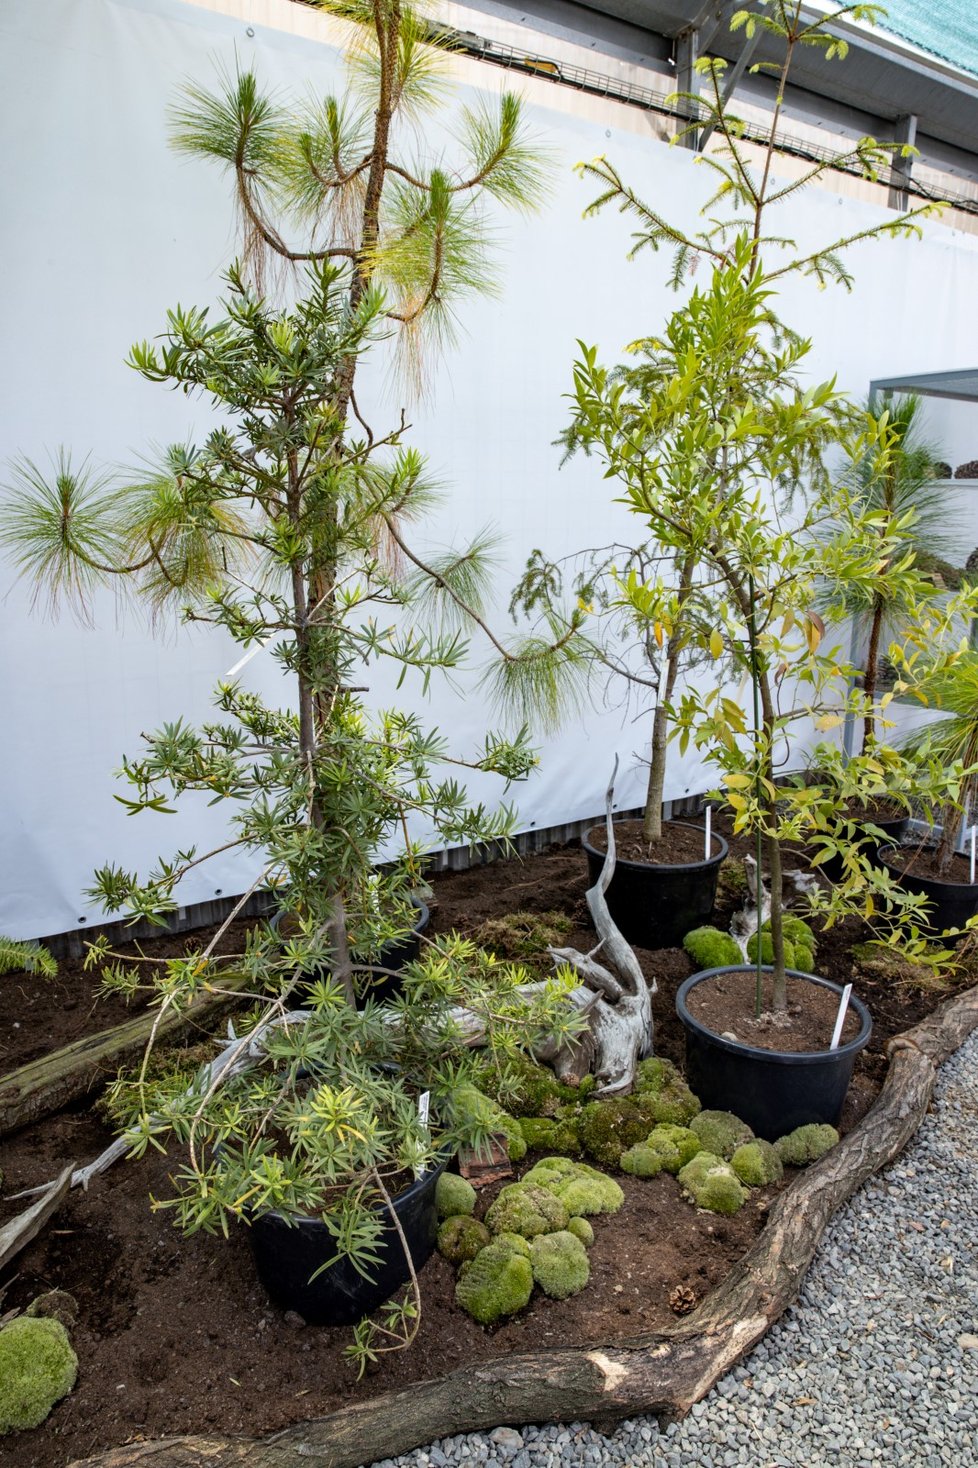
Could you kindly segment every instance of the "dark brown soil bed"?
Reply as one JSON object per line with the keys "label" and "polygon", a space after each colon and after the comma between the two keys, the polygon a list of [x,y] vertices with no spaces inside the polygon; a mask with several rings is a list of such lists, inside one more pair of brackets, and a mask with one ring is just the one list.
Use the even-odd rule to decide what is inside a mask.
{"label": "dark brown soil bed", "polygon": [[[754,1193],[742,1212],[729,1220],[698,1212],[681,1200],[675,1179],[663,1175],[649,1182],[619,1176],[627,1198],[619,1216],[595,1219],[591,1283],[582,1294],[560,1303],[536,1295],[525,1312],[493,1330],[483,1330],[453,1304],[454,1273],[436,1256],[424,1270],[425,1311],[418,1339],[410,1351],[389,1356],[360,1384],[342,1353],[350,1333],[296,1326],[269,1304],[255,1277],[243,1230],[230,1237],[180,1237],[166,1212],[152,1212],[148,1197],[169,1195],[167,1161],[152,1154],[140,1162],[124,1162],[94,1181],[87,1195],[74,1194],[6,1275],[2,1308],[23,1307],[42,1290],[65,1288],[78,1298],[81,1319],[73,1335],[81,1364],[78,1386],[39,1430],[3,1440],[0,1459],[24,1468],[56,1468],[126,1440],[184,1433],[266,1434],[382,1391],[448,1372],[461,1364],[535,1348],[631,1335],[674,1319],[670,1297],[687,1304],[713,1288],[762,1228],[770,1194]],[[474,932],[486,919],[510,917],[516,911],[565,914],[573,925],[560,941],[587,950],[594,942],[584,899],[587,866],[577,842],[526,857],[435,875],[432,932]],[[58,1115],[0,1144],[5,1194],[49,1180],[69,1161],[90,1161],[106,1143],[109,1135],[90,1109]],[[4,979],[0,999],[23,1004],[36,1053],[114,1022],[112,1007],[92,1009],[91,978],[67,963],[54,987],[17,975]],[[842,1128],[853,1127],[871,1105],[884,1071],[886,1042],[931,1011],[944,994],[856,974],[856,990],[875,1016],[874,1037],[858,1059]],[[683,1033],[675,1014],[675,992],[693,966],[681,948],[638,952],[644,973],[658,985],[653,1000],[656,1053],[683,1064]],[[850,947],[872,935],[863,923],[850,921],[819,935],[817,970],[838,982],[854,977]],[[737,837],[717,915],[722,925],[739,905],[735,865],[749,845]],[[143,945],[145,952],[181,952],[186,935]],[[0,1203],[0,1223],[25,1203]]]}
{"label": "dark brown soil bed", "polygon": [[[98,973],[85,971],[83,957],[60,960],[58,976],[50,980],[21,972],[0,976],[0,1011],[5,1019],[0,1029],[0,1076],[85,1036],[123,1023],[146,1007],[140,996],[128,1002],[123,996],[99,994]],[[167,934],[137,943],[122,944],[115,950],[129,960],[148,955],[161,961],[204,946],[217,929],[213,927],[192,933]],[[253,919],[236,919],[218,945],[217,953],[242,952],[245,932],[253,925]],[[148,983],[153,970],[146,965]]]}
{"label": "dark brown soil bed", "polygon": [[[780,1013],[771,1011],[771,982],[769,976],[764,986],[764,1008],[760,1016],[755,1015],[755,973],[751,971],[734,971],[696,985],[687,995],[685,1001],[691,1015],[716,1035],[732,1035],[741,1042],[760,1049],[795,1053],[828,1050],[838,1012],[838,998],[834,991],[790,977],[787,981],[787,1010]],[[855,1038],[859,1028],[858,1017],[851,1012],[846,1015],[842,1035],[843,1043]]]}
{"label": "dark brown soil bed", "polygon": [[[651,845],[645,840],[641,820],[626,820],[615,823],[616,855],[625,860],[647,864],[678,865],[691,864],[705,860],[705,832],[702,827],[674,822],[663,823],[661,838]],[[589,844],[602,853],[607,851],[607,831],[603,824],[586,833]],[[719,849],[716,842],[712,842],[711,856],[718,854]]]}
{"label": "dark brown soil bed", "polygon": [[[148,1197],[169,1191],[164,1159],[124,1163],[94,1182],[88,1196],[72,1195],[53,1223],[23,1254],[3,1304],[23,1307],[42,1290],[66,1289],[78,1300],[80,1321],[72,1336],[80,1363],[78,1386],[41,1428],[6,1441],[19,1468],[53,1468],[132,1438],[198,1432],[262,1434],[419,1379],[444,1374],[461,1364],[541,1345],[614,1338],[674,1320],[669,1297],[682,1290],[685,1306],[698,1301],[723,1278],[763,1225],[771,1190],[754,1193],[742,1211],[730,1219],[699,1212],[680,1199],[677,1181],[666,1175],[647,1182],[621,1177],[627,1200],[618,1216],[594,1219],[590,1283],[582,1293],[560,1303],[536,1295],[521,1315],[491,1330],[481,1328],[454,1304],[455,1272],[436,1254],[421,1272],[424,1308],[419,1336],[409,1351],[392,1354],[360,1383],[343,1353],[350,1331],[303,1327],[270,1305],[255,1275],[243,1229],[226,1239],[202,1235],[183,1240],[164,1214],[151,1212]],[[5,1148],[9,1186],[17,1187],[55,1170],[64,1155],[92,1156],[109,1138],[91,1118],[57,1118]],[[499,1183],[484,1190],[488,1204]]]}
{"label": "dark brown soil bed", "polygon": [[970,879],[970,857],[963,854],[953,854],[948,872],[943,873],[939,870],[936,849],[932,844],[914,847],[903,845],[885,858],[887,866],[894,870],[915,876],[963,886],[972,885]]}

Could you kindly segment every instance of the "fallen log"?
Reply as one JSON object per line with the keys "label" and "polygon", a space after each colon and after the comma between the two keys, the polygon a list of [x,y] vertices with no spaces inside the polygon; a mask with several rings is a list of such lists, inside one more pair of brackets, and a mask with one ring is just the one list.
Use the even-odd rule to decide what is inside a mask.
{"label": "fallen log", "polygon": [[71,1468],[352,1468],[403,1453],[440,1437],[513,1423],[590,1420],[602,1425],[644,1412],[680,1419],[764,1334],[794,1300],[823,1233],[834,1213],[871,1175],[897,1156],[919,1127],[931,1099],[937,1069],[978,1026],[978,986],[949,1001],[919,1025],[890,1042],[888,1071],[880,1096],[863,1121],[817,1164],[801,1174],[776,1200],[764,1231],[719,1287],[689,1316],[660,1332],[624,1339],[503,1356],[357,1404],[259,1440],[191,1436],[128,1444],[76,1462]]}
{"label": "fallen log", "polygon": [[[155,1009],[144,1012],[118,1026],[82,1038],[0,1078],[0,1137],[5,1136],[103,1088],[122,1064],[142,1054],[158,1013]],[[222,991],[218,982],[213,991],[205,994],[186,1010],[167,1015],[159,1024],[158,1039],[174,1038],[193,1028],[206,1029],[235,998]]]}

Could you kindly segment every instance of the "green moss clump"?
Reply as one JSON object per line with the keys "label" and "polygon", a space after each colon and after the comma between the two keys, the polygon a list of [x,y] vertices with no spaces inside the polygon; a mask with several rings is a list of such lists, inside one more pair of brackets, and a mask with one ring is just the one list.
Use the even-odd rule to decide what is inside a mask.
{"label": "green moss clump", "polygon": [[530,1243],[520,1235],[512,1232],[502,1232],[494,1237],[492,1241],[506,1246],[525,1257],[530,1259]]}
{"label": "green moss clump", "polygon": [[696,1206],[714,1212],[727,1215],[737,1212],[747,1198],[747,1193],[729,1163],[722,1158],[707,1151],[701,1151],[680,1171],[678,1181]]}
{"label": "green moss clump", "polygon": [[590,1247],[594,1240],[594,1230],[586,1218],[578,1216],[570,1218],[567,1231],[580,1240],[585,1247]]}
{"label": "green moss clump", "polygon": [[718,900],[722,902],[739,903],[749,895],[749,885],[743,860],[729,857],[721,864],[718,875]]}
{"label": "green moss clump", "polygon": [[618,1167],[623,1153],[632,1146],[644,1140],[654,1123],[648,1101],[641,1094],[588,1102],[580,1111],[578,1133],[584,1151],[603,1167]]}
{"label": "green moss clump", "polygon": [[702,1148],[702,1142],[693,1128],[665,1123],[655,1127],[647,1140],[647,1145],[661,1157],[663,1169],[675,1176]]}
{"label": "green moss clump", "polygon": [[714,1110],[701,1111],[689,1125],[699,1139],[703,1150],[729,1160],[740,1146],[755,1139],[751,1127],[729,1112]]}
{"label": "green moss clump", "polygon": [[634,1145],[622,1154],[620,1162],[621,1170],[630,1175],[647,1180],[655,1177],[664,1169],[661,1155],[650,1147],[646,1141]]}
{"label": "green moss clump", "polygon": [[25,1316],[16,1318],[0,1331],[0,1435],[33,1428],[45,1421],[55,1404],[71,1390],[76,1381],[78,1362],[65,1328],[55,1318]]}
{"label": "green moss clump", "polygon": [[638,1064],[634,1090],[636,1098],[640,1096],[650,1118],[650,1126],[667,1123],[687,1127],[691,1120],[701,1109],[699,1100],[691,1091],[677,1068],[668,1061],[655,1056]]}
{"label": "green moss clump", "polygon": [[531,1182],[549,1190],[561,1200],[571,1217],[617,1212],[624,1200],[624,1194],[615,1180],[586,1164],[559,1157],[542,1159],[523,1179],[524,1184]]}
{"label": "green moss clump", "polygon": [[[773,940],[769,931],[762,931],[759,935],[756,931],[748,937],[746,948],[748,960],[753,963],[757,962],[759,941],[761,948],[761,963],[768,965],[772,964],[774,960]],[[793,967],[793,945],[785,941],[785,962],[787,967]]]}
{"label": "green moss clump", "polygon": [[593,1169],[587,1168],[576,1175],[563,1179],[557,1187],[556,1194],[571,1216],[582,1216],[617,1212],[624,1201],[624,1195],[619,1184],[613,1179]]}
{"label": "green moss clump", "polygon": [[553,1117],[562,1103],[578,1099],[575,1089],[559,1082],[552,1071],[524,1056],[517,1055],[507,1059],[504,1072],[500,1074],[486,1062],[476,1072],[479,1088],[514,1117]]}
{"label": "green moss clump", "polygon": [[531,1262],[534,1280],[550,1298],[563,1299],[576,1294],[587,1284],[590,1274],[590,1267],[585,1247],[581,1240],[568,1230],[536,1237],[531,1244]]}
{"label": "green moss clump", "polygon": [[552,973],[552,962],[547,948],[561,946],[573,927],[573,922],[566,914],[556,911],[535,913],[519,910],[501,917],[488,919],[481,924],[472,936],[478,946],[512,962],[521,963],[546,977]]}
{"label": "green moss clump", "polygon": [[49,1317],[58,1321],[70,1332],[78,1322],[78,1303],[73,1295],[65,1291],[51,1290],[36,1297],[26,1309],[25,1314],[30,1317]]}
{"label": "green moss clump", "polygon": [[731,1157],[731,1166],[739,1178],[746,1186],[753,1187],[765,1186],[781,1180],[784,1171],[781,1160],[774,1145],[762,1139],[756,1139],[738,1147]]}
{"label": "green moss clump", "polygon": [[457,1265],[474,1258],[491,1240],[491,1234],[484,1224],[466,1213],[447,1217],[438,1229],[437,1242],[438,1251],[452,1264]]}
{"label": "green moss clump", "polygon": [[567,1155],[578,1154],[581,1150],[576,1128],[564,1119],[554,1120],[547,1118],[534,1117],[520,1119],[520,1128],[528,1149],[555,1152]]}
{"label": "green moss clump", "polygon": [[457,1281],[455,1295],[457,1303],[482,1325],[488,1325],[523,1308],[528,1302],[533,1291],[534,1277],[530,1259],[504,1243],[494,1241],[480,1251],[472,1261],[466,1264]]}
{"label": "green moss clump", "polygon": [[492,1233],[516,1233],[529,1240],[539,1234],[565,1229],[570,1216],[568,1210],[552,1190],[524,1181],[503,1188],[487,1212],[485,1222]]}
{"label": "green moss clump", "polygon": [[472,1184],[457,1174],[446,1172],[441,1174],[437,1181],[435,1195],[437,1214],[440,1219],[448,1218],[456,1215],[473,1213],[476,1201],[476,1192]]}
{"label": "green moss clump", "polygon": [[456,1088],[454,1096],[454,1106],[461,1116],[471,1121],[477,1121],[493,1133],[505,1138],[509,1160],[515,1162],[522,1160],[528,1148],[517,1120],[505,1111],[492,1099],[473,1084],[466,1083]]}
{"label": "green moss clump", "polygon": [[839,1142],[839,1132],[832,1125],[812,1123],[801,1126],[782,1138],[778,1139],[774,1145],[782,1164],[799,1167],[815,1162]]}
{"label": "green moss clump", "polygon": [[742,954],[739,946],[731,935],[711,926],[702,926],[687,933],[683,940],[683,948],[699,969],[707,969],[742,964]]}
{"label": "green moss clump", "polygon": [[[782,919],[785,963],[787,968],[806,973],[814,973],[816,942],[812,928],[802,919],[792,914],[785,914]],[[761,962],[769,965],[774,962],[773,943],[770,931],[770,923],[766,922],[760,930]],[[747,957],[752,962],[756,962],[758,949],[758,933],[754,932],[747,941]]]}

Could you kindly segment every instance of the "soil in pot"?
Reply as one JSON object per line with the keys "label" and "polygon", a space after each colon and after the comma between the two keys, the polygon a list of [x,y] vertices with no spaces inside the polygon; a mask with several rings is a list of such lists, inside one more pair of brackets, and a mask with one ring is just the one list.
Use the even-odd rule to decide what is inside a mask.
{"label": "soil in pot", "polygon": [[935,933],[961,929],[978,910],[978,883],[970,882],[970,858],[962,854],[954,854],[947,875],[941,875],[938,866],[936,848],[929,844],[916,847],[890,847],[881,853],[881,859],[908,891],[921,893],[929,899],[930,906],[925,920]]}
{"label": "soil in pot", "polygon": [[[740,1042],[755,1048],[782,1052],[799,1053],[828,1050],[840,1003],[836,991],[789,977],[787,981],[788,1010],[782,1015],[770,1011],[771,983],[769,974],[764,979],[765,1010],[759,1018],[755,1016],[755,970],[728,970],[690,990],[685,1001],[689,1013],[704,1027],[717,1035],[734,1034]],[[856,1037],[859,1029],[858,1017],[850,1010],[844,1022],[842,1044]]]}
{"label": "soil in pot", "polygon": [[[615,822],[616,870],[605,895],[610,913],[627,941],[645,949],[678,945],[687,932],[709,920],[715,901],[719,866],[727,854],[727,844],[716,832],[712,836],[710,857],[704,857],[705,834],[702,827],[670,821],[664,825],[662,839],[650,848],[644,838],[641,820]],[[594,827],[581,841],[587,857],[590,884],[598,880],[607,850],[607,828],[603,825]]]}
{"label": "soil in pot", "polygon": [[[749,1125],[759,1137],[772,1141],[802,1125],[813,1123],[839,1124],[858,1052],[869,1042],[873,1025],[866,1007],[853,997],[847,1022],[856,1025],[855,1033],[843,1034],[840,1046],[830,1051],[831,1034],[842,992],[839,987],[826,980],[792,971],[788,973],[789,1010],[786,1016],[770,1015],[763,1031],[750,1034],[754,969],[734,966],[694,974],[680,987],[675,1004],[685,1030],[686,1079],[705,1108],[731,1111]],[[722,992],[729,985],[735,1001],[727,1013],[740,1029],[727,1031],[706,1026],[693,1011],[697,989],[713,990],[718,984]],[[809,1027],[809,1009],[821,1004],[826,1007],[810,1031],[816,1042],[799,1048],[798,1030]],[[724,1024],[724,1018],[715,1015],[713,1024]]]}

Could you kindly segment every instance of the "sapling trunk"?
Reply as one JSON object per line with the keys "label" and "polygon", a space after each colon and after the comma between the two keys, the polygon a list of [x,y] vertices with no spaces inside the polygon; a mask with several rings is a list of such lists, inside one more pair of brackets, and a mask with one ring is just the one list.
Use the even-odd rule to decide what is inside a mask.
{"label": "sapling trunk", "polygon": [[683,643],[682,623],[685,606],[692,592],[696,558],[691,555],[684,558],[679,577],[676,616],[672,632],[663,649],[665,679],[660,681],[651,740],[649,774],[643,820],[643,839],[650,846],[662,839],[662,814],[669,738],[667,707],[671,701],[678,675],[678,656]]}
{"label": "sapling trunk", "polygon": [[885,605],[883,598],[878,595],[874,601],[869,641],[866,657],[863,688],[867,706],[864,718],[863,730],[862,753],[866,753],[869,745],[875,738],[875,715],[874,708],[878,679],[879,653]]}

